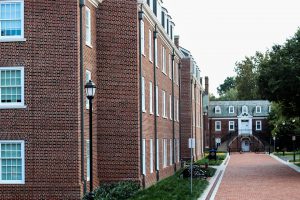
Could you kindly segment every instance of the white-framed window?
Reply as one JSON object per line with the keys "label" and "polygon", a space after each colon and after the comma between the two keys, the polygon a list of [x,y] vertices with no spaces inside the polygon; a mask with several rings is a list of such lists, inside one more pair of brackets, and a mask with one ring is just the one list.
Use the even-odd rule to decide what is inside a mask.
{"label": "white-framed window", "polygon": [[221,121],[215,121],[215,131],[221,131]]}
{"label": "white-framed window", "polygon": [[180,152],[179,143],[179,139],[176,139],[177,143],[176,145],[177,147],[177,162],[179,162],[180,158]]}
{"label": "white-framed window", "polygon": [[247,106],[243,106],[242,109],[242,113],[248,113],[248,107]]}
{"label": "white-framed window", "polygon": [[234,106],[229,106],[229,113],[232,113],[230,114],[234,113]]}
{"label": "white-framed window", "polygon": [[234,131],[235,129],[235,128],[234,125],[235,127],[235,122],[233,121],[229,121],[229,131]]}
{"label": "white-framed window", "polygon": [[177,115],[177,122],[179,122],[179,100],[177,100],[177,107],[176,105],[177,109],[177,113],[176,111]]}
{"label": "white-framed window", "polygon": [[150,173],[153,173],[153,139],[150,139]]}
{"label": "white-framed window", "polygon": [[163,139],[163,167],[167,167],[167,139]]}
{"label": "white-framed window", "polygon": [[176,74],[177,74],[176,77],[176,84],[179,85],[179,70],[178,63],[176,63],[176,68],[175,66]]}
{"label": "white-framed window", "polygon": [[141,21],[141,52],[144,56],[145,54],[145,28],[144,23],[145,22]]}
{"label": "white-framed window", "polygon": [[91,46],[91,12],[89,8],[87,6],[86,8],[86,16],[85,14],[86,20],[86,25],[85,23],[86,27],[86,45]]}
{"label": "white-framed window", "polygon": [[166,105],[166,93],[163,89],[162,91],[162,103],[163,117],[166,118],[167,118]]}
{"label": "white-framed window", "polygon": [[169,56],[169,77],[172,81],[172,57],[170,53]]}
{"label": "white-framed window", "polygon": [[219,106],[215,106],[215,113],[217,114],[221,114],[221,107]]}
{"label": "white-framed window", "polygon": [[142,142],[142,164],[143,162],[142,170],[144,175],[146,175],[146,139],[143,139]]}
{"label": "white-framed window", "polygon": [[157,38],[154,39],[155,47],[155,53],[154,51],[155,59],[155,64],[157,68],[158,66],[158,51],[157,42]]}
{"label": "white-framed window", "polygon": [[166,50],[164,46],[162,46],[162,71],[166,76]]}
{"label": "white-framed window", "polygon": [[[86,76],[86,83],[90,81],[88,80],[91,80],[91,72],[88,70],[87,69],[85,74]],[[89,101],[87,97],[86,100],[86,109],[89,109]]]}
{"label": "white-framed window", "polygon": [[172,95],[170,95],[169,98],[169,106],[170,110],[169,108],[170,112],[170,120],[172,120],[172,113],[173,115],[172,110]]}
{"label": "white-framed window", "polygon": [[173,163],[173,141],[174,140],[170,139],[170,165],[174,164]]}
{"label": "white-framed window", "polygon": [[268,108],[269,113],[271,113],[271,109],[272,109],[270,105]]}
{"label": "white-framed window", "polygon": [[0,108],[24,108],[24,68],[22,67],[0,67]]}
{"label": "white-framed window", "polygon": [[150,114],[153,114],[153,85],[151,81],[149,83],[149,110]]}
{"label": "white-framed window", "polygon": [[146,112],[145,97],[145,80],[143,76],[142,79],[142,111],[145,112]]}
{"label": "white-framed window", "polygon": [[149,28],[149,41],[148,39],[149,43],[148,42],[149,50],[149,61],[152,62],[152,39],[153,35],[152,37],[152,32]]}
{"label": "white-framed window", "polygon": [[88,140],[86,140],[86,165],[87,181],[91,180],[90,179],[90,141]]}
{"label": "white-framed window", "polygon": [[159,89],[157,85],[156,86],[156,115],[159,116],[159,101],[158,103],[159,97]]}
{"label": "white-framed window", "polygon": [[257,131],[261,131],[262,129],[262,121],[258,120],[260,121],[256,121],[256,129]]}
{"label": "white-framed window", "polygon": [[25,182],[25,158],[24,141],[1,140],[0,143],[0,161],[1,165],[0,170],[0,184],[24,184]]}
{"label": "white-framed window", "polygon": [[15,1],[7,0],[2,1],[2,0],[0,2],[0,42],[3,41],[20,41],[24,40],[24,0],[13,0]]}
{"label": "white-framed window", "polygon": [[159,164],[160,159],[158,158],[160,158],[159,149],[159,139],[156,139],[156,147],[157,145],[156,154],[156,169],[159,170],[159,168],[160,162]]}
{"label": "white-framed window", "polygon": [[256,113],[261,113],[261,106],[256,106]]}

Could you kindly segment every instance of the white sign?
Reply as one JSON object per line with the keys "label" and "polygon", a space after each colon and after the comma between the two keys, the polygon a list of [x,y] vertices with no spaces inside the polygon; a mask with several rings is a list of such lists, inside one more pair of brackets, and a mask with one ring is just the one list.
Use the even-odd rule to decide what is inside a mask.
{"label": "white sign", "polygon": [[195,139],[193,138],[189,138],[189,148],[195,148]]}
{"label": "white sign", "polygon": [[292,140],[295,141],[296,141],[296,136],[292,136]]}

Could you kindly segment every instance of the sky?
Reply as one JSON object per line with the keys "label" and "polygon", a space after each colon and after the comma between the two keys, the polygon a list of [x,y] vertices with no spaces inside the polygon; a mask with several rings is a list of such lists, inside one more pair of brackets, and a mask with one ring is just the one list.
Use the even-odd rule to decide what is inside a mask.
{"label": "sky", "polygon": [[210,85],[210,92],[217,96],[217,87],[222,84],[226,77],[235,75],[234,68],[237,61],[243,60],[246,56],[250,56],[254,55],[256,51],[264,52],[275,44],[282,44],[289,38],[293,36],[300,24],[300,0],[163,0],[163,5],[169,12],[175,24],[175,35],[180,35],[180,45],[191,52],[202,72],[201,77],[208,76]]}

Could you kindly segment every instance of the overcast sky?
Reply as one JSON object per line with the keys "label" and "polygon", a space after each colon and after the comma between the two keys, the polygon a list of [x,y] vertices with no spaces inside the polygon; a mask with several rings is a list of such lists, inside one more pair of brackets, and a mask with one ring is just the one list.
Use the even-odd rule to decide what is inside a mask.
{"label": "overcast sky", "polygon": [[300,25],[300,0],[164,0],[163,6],[167,8],[176,25],[174,33],[180,35],[180,45],[190,51],[196,60],[202,72],[202,77],[209,76],[210,80],[210,92],[216,94],[216,88],[223,82],[226,77],[235,75],[234,69],[236,61],[240,61],[246,56],[254,55],[255,51],[264,51],[276,44],[280,44],[284,43],[286,39],[292,36]]}

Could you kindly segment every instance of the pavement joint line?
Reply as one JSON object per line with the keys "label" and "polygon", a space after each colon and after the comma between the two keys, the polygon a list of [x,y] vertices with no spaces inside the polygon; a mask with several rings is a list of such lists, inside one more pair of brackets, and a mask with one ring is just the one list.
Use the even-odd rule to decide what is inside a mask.
{"label": "pavement joint line", "polygon": [[285,161],[279,158],[273,154],[270,154],[270,158],[271,157],[280,162],[286,165],[294,170],[299,173],[300,173],[300,167],[297,166],[292,163],[291,163],[287,161]]}
{"label": "pavement joint line", "polygon": [[213,200],[216,194],[221,182],[225,172],[225,170],[229,162],[230,156],[227,152],[227,156],[221,165],[216,167],[214,165],[213,167],[217,169],[216,173],[215,173],[214,177],[212,177],[209,181],[209,185],[204,191],[200,197],[199,196],[198,200],[205,200],[209,199]]}

